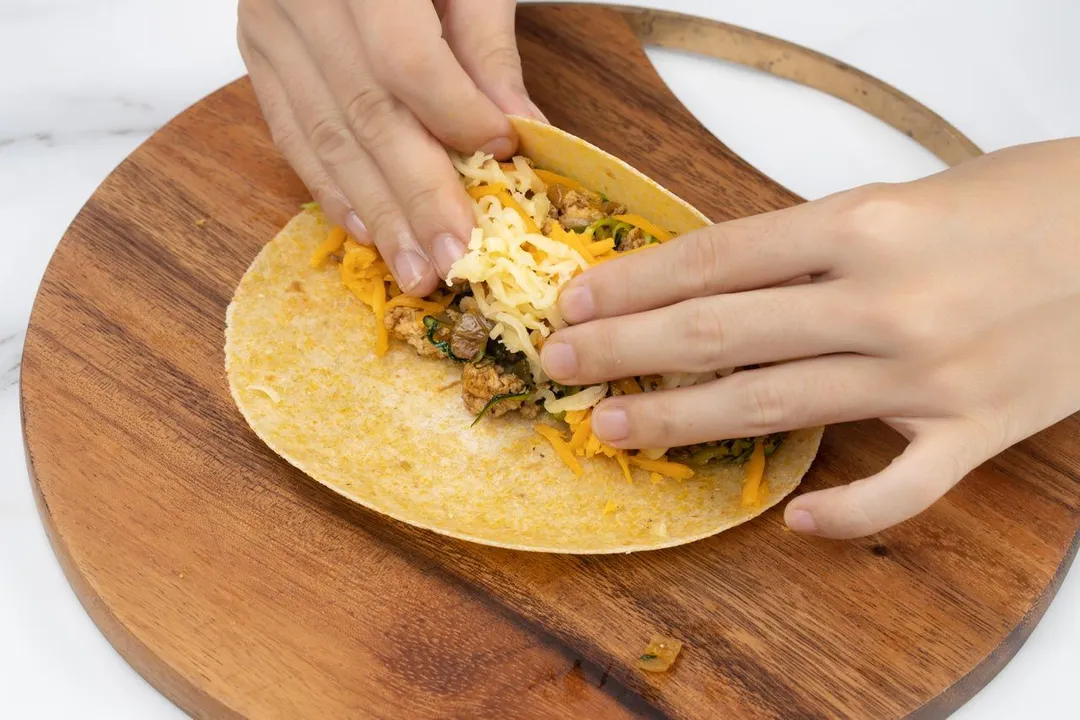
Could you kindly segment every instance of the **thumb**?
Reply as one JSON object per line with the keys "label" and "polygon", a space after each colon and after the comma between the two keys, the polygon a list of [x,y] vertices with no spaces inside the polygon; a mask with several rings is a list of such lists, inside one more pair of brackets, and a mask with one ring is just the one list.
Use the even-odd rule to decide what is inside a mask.
{"label": "thumb", "polygon": [[515,0],[445,0],[441,12],[445,39],[460,63],[482,92],[486,95],[506,114],[526,116],[547,122],[543,114],[530,98],[523,82],[521,64],[516,42],[515,27]]}
{"label": "thumb", "polygon": [[878,474],[846,485],[803,495],[792,500],[785,509],[785,521],[793,530],[829,538],[844,539],[860,537],[880,531],[913,517],[929,507],[989,456],[984,450],[986,445],[976,426],[962,420],[949,420],[920,428],[904,452]]}

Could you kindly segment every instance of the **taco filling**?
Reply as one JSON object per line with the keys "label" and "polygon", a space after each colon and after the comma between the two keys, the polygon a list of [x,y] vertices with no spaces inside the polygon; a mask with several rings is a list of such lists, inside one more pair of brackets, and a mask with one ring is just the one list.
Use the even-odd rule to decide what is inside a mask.
{"label": "taco filling", "polygon": [[605,446],[591,432],[591,412],[605,397],[670,389],[714,381],[740,368],[697,374],[633,377],[585,387],[566,387],[547,378],[540,364],[540,350],[551,333],[566,326],[557,308],[558,291],[565,283],[590,267],[633,252],[648,251],[676,235],[572,179],[536,167],[522,155],[505,164],[479,152],[469,157],[451,155],[466,192],[473,200],[476,223],[465,256],[453,265],[445,286],[424,299],[404,295],[375,249],[355,242],[340,228],[333,228],[310,260],[312,268],[334,264],[344,285],[377,315],[375,353],[384,356],[392,340],[403,343],[423,357],[442,358],[462,365],[461,396],[475,423],[517,411],[527,418],[549,417],[557,424],[538,423],[535,428],[576,475],[583,475],[582,463],[601,455],[616,460],[626,478],[632,481],[631,467],[643,469],[655,483],[665,478],[688,479],[699,469],[713,463],[746,464],[743,504],[754,505],[765,491],[762,482],[766,457],[777,451],[786,434],[710,442],[686,447],[628,451]]}

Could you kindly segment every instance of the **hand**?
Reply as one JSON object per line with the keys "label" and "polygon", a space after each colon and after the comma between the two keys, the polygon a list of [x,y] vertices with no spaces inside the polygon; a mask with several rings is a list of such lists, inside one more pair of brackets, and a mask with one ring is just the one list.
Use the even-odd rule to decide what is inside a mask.
{"label": "hand", "polygon": [[[708,385],[607,399],[593,413],[594,433],[616,448],[666,447],[879,417],[910,440],[905,452],[875,477],[794,498],[785,509],[786,522],[795,530],[841,539],[877,532],[923,511],[980,463],[1080,408],[1080,138],[1007,149],[913,183],[864,187],[790,209],[712,226],[655,249],[597,266],[565,286],[559,308],[574,326],[554,334],[542,350],[543,367],[554,380],[571,385],[653,373],[696,372],[765,363],[781,363],[739,372]],[[813,282],[780,286],[807,275]]]}
{"label": "hand", "polygon": [[374,241],[405,293],[421,296],[431,293],[454,261],[463,254],[474,224],[473,211],[443,146],[470,153],[480,148],[503,159],[513,153],[517,142],[506,113],[543,118],[524,90],[514,31],[514,0],[239,0],[238,43],[275,143],[327,214],[360,242]]}

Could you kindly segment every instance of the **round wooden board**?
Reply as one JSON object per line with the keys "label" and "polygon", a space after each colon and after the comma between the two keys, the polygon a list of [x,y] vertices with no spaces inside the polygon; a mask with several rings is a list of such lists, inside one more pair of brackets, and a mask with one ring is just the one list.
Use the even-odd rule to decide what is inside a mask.
{"label": "round wooden board", "polygon": [[[1016,652],[1053,595],[1076,550],[1080,421],[1072,417],[982,467],[926,514],[879,536],[851,542],[820,541],[784,531],[779,509],[712,539],[667,551],[604,557],[527,554],[472,545],[410,528],[346,503],[278,459],[247,428],[227,393],[222,356],[224,312],[234,287],[253,257],[308,196],[273,148],[247,81],[238,81],[190,109],[149,140],[108,178],[75,220],[48,268],[31,320],[22,369],[23,420],[28,459],[44,522],[65,572],[91,616],[130,663],[184,710],[201,717],[858,717],[939,716],[962,704]],[[595,7],[523,7],[519,28],[528,84],[551,120],[631,162],[719,221],[794,204],[799,199],[752,168],[705,131],[658,79],[622,15]],[[831,427],[804,489],[817,489],[869,475],[896,454],[902,442],[878,423]],[[654,631],[679,637],[687,646],[672,672],[646,676],[632,662]]]}

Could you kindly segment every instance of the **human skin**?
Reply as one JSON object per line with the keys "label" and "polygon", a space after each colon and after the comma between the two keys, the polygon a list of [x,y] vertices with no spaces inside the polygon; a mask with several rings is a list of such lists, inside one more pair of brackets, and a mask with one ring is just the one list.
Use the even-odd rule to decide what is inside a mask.
{"label": "human skin", "polygon": [[473,225],[472,208],[444,147],[468,153],[481,149],[503,159],[515,151],[517,140],[506,116],[512,114],[544,119],[525,91],[516,44],[513,0],[240,0],[238,11],[238,44],[275,143],[330,218],[344,227],[361,243],[374,242],[404,292],[417,296],[429,295],[464,251]]}
{"label": "human skin", "polygon": [[[563,384],[583,384],[636,375],[707,371],[754,364],[763,365],[702,386],[607,399],[592,413],[595,434],[615,447],[666,447],[879,417],[911,441],[903,454],[875,476],[793,499],[784,518],[797,531],[844,539],[880,531],[926,509],[985,459],[1080,409],[1080,202],[1080,138],[1005,149],[913,183],[865,186],[789,209],[724,223],[589,270],[563,288],[559,308],[572,326],[551,336],[541,352],[546,373]],[[483,150],[505,159],[517,146],[506,113],[543,117],[525,92],[514,36],[511,0],[240,0],[238,41],[275,142],[330,217],[361,242],[374,242],[406,293],[428,295],[463,251],[474,222],[472,208],[444,149]]]}
{"label": "human skin", "polygon": [[915,182],[866,186],[784,210],[711,226],[657,248],[595,267],[571,281],[560,294],[560,311],[573,326],[552,335],[542,349],[543,369],[557,382],[578,385],[637,375],[703,371],[768,363],[701,386],[606,399],[593,411],[593,430],[600,439],[619,448],[667,447],[879,417],[910,441],[905,451],[881,473],[846,485],[800,496],[788,504],[784,517],[793,530],[846,539],[881,531],[926,509],[980,463],[1080,409],[1080,138],[1007,148]]}

